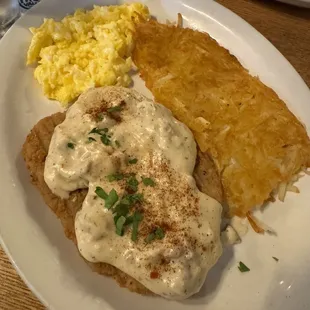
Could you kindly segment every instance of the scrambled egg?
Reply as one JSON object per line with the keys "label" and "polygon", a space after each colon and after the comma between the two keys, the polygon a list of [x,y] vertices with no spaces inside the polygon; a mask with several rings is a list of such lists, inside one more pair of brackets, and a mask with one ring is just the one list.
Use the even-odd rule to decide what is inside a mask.
{"label": "scrambled egg", "polygon": [[136,23],[142,18],[149,19],[149,11],[145,5],[138,3],[115,6],[96,6],[89,11],[79,9],[72,15],[66,16],[62,21],[58,22],[52,19],[45,19],[41,26],[37,28],[29,28],[33,35],[27,56],[27,64],[39,63],[34,72],[34,76],[41,85],[45,94],[48,98],[57,100],[66,106],[88,88],[109,85],[129,86],[131,79],[128,73],[132,67],[131,53],[133,46],[132,33]]}

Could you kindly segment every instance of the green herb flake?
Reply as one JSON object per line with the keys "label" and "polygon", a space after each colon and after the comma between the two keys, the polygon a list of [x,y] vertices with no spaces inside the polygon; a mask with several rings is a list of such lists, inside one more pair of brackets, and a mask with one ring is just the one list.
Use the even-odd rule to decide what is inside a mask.
{"label": "green herb flake", "polygon": [[123,236],[123,232],[124,232],[123,228],[126,221],[126,220],[125,216],[121,216],[117,219],[116,224],[116,234],[120,236]]}
{"label": "green herb flake", "polygon": [[241,273],[245,272],[249,272],[250,270],[244,263],[240,261],[239,264],[238,268],[240,272],[243,272]]}
{"label": "green herb flake", "polygon": [[136,192],[138,189],[138,185],[139,183],[135,176],[131,176],[127,181],[127,186],[132,192]]}
{"label": "green herb flake", "polygon": [[155,185],[155,184],[154,180],[150,178],[146,178],[142,177],[142,181],[144,185],[154,187]]}
{"label": "green herb flake", "polygon": [[138,237],[138,230],[139,224],[143,219],[143,215],[137,211],[135,211],[134,215],[133,213],[132,229],[132,233],[131,237],[132,241],[136,241]]}
{"label": "green herb flake", "polygon": [[120,202],[120,204],[127,205],[125,206],[130,206],[137,202],[142,202],[143,200],[143,194],[139,193],[135,194],[130,194],[123,196],[123,197]]}
{"label": "green herb flake", "polygon": [[271,257],[277,262],[280,260],[276,257]]}
{"label": "green herb flake", "polygon": [[128,212],[129,214],[129,209],[128,205],[122,204],[121,202],[113,209],[113,213],[115,213],[119,216],[127,216]]}
{"label": "green herb flake", "polygon": [[131,205],[131,203],[130,199],[126,196],[125,196],[121,199],[120,203],[127,206]]}
{"label": "green herb flake", "polygon": [[98,113],[97,115],[97,119],[98,121],[102,121],[103,119],[103,114],[102,113]]}
{"label": "green herb flake", "polygon": [[136,164],[138,160],[137,158],[132,158],[134,159],[129,159],[128,162],[130,164]]}
{"label": "green herb flake", "polygon": [[133,216],[131,215],[132,216],[127,216],[126,219],[125,225],[129,225],[132,224],[133,220]]}
{"label": "green herb flake", "polygon": [[113,189],[112,189],[109,194],[107,198],[105,200],[105,206],[108,210],[112,208],[114,204],[118,201],[118,197],[117,192]]}
{"label": "green herb flake", "polygon": [[96,127],[92,129],[89,133],[90,134],[97,134],[102,135],[108,132],[108,128],[104,128],[100,129]]}
{"label": "green herb flake", "polygon": [[145,238],[145,242],[148,243],[152,242],[156,238],[155,233],[151,233]]}
{"label": "green herb flake", "polygon": [[165,234],[162,228],[158,227],[157,229],[156,227],[156,230],[152,232],[146,237],[145,242],[148,243],[149,243],[155,240],[156,239],[160,240],[164,238],[165,236]]}
{"label": "green herb flake", "polygon": [[108,198],[108,194],[100,187],[96,187],[95,193],[101,198],[105,200],[106,199]]}
{"label": "green herb flake", "polygon": [[102,134],[100,138],[102,142],[104,145],[110,145],[111,142],[109,137],[105,134],[103,134],[103,136]]}
{"label": "green herb flake", "polygon": [[121,145],[119,141],[117,140],[115,140],[115,145],[119,148]]}
{"label": "green herb flake", "polygon": [[91,137],[88,137],[88,139],[87,143],[91,143],[92,142],[97,140]]}
{"label": "green herb flake", "polygon": [[75,148],[75,145],[73,143],[69,142],[68,144],[67,142],[67,147],[73,149]]}
{"label": "green herb flake", "polygon": [[133,215],[134,219],[135,220],[139,222],[143,220],[143,214],[139,213],[141,212],[135,211]]}
{"label": "green herb flake", "polygon": [[130,202],[132,204],[136,202],[142,202],[144,197],[143,198],[143,194],[141,193],[137,193],[135,194],[130,194],[126,196]]}
{"label": "green herb flake", "polygon": [[115,173],[117,174],[112,174],[107,176],[108,181],[111,182],[121,180],[125,177],[124,176],[123,174]]}
{"label": "green herb flake", "polygon": [[162,239],[165,237],[165,234],[162,228],[158,227],[155,231],[155,234],[156,238],[161,240]]}
{"label": "green herb flake", "polygon": [[115,227],[118,220],[121,216],[121,215],[116,214],[113,219],[114,219],[114,221]]}
{"label": "green herb flake", "polygon": [[115,106],[108,109],[107,110],[108,113],[118,112],[122,110],[122,109],[121,105],[117,105],[119,106]]}

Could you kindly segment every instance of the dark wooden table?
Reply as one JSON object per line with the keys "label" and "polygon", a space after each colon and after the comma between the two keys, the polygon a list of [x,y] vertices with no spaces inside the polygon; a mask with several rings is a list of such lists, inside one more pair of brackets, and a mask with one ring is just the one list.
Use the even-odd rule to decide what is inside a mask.
{"label": "dark wooden table", "polygon": [[218,0],[216,1],[231,10],[244,19],[261,33],[286,57],[299,73],[310,88],[310,9],[301,8],[295,7],[270,0]]}
{"label": "dark wooden table", "polygon": [[[310,88],[310,10],[290,6],[272,1],[254,0],[218,0],[218,2],[236,13],[243,18],[260,32],[277,47],[280,51],[291,63],[301,75]],[[42,305],[25,285],[12,266],[4,252],[0,248],[0,310],[24,310],[45,309]]]}

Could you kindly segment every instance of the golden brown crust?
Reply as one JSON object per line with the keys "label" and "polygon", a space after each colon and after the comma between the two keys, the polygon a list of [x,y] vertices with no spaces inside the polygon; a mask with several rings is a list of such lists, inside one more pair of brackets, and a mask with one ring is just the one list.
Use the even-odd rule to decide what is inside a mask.
{"label": "golden brown crust", "polygon": [[263,84],[258,78],[252,76],[242,66],[236,58],[207,34],[191,29],[162,24],[153,20],[137,24],[135,35],[135,47],[133,53],[133,59],[140,71],[141,76],[157,101],[172,110],[175,116],[192,129],[201,150],[209,153],[217,168],[231,214],[246,216],[247,212],[256,206],[262,205],[264,201],[270,197],[270,193],[282,182],[289,182],[293,176],[303,168],[310,166],[310,140],[304,127],[272,89]]}

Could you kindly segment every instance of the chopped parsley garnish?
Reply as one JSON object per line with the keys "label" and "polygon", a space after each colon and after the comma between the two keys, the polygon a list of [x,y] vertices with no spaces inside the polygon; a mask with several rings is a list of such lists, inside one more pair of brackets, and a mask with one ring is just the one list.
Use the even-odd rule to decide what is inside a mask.
{"label": "chopped parsley garnish", "polygon": [[121,180],[124,178],[124,174],[115,173],[117,174],[112,174],[107,176],[108,181],[111,182]]}
{"label": "chopped parsley garnish", "polygon": [[[126,217],[126,223],[125,221],[124,226],[126,226],[132,224],[133,218],[133,216],[131,215]],[[117,220],[122,216],[117,214],[116,214],[114,217],[114,222],[116,226]]]}
{"label": "chopped parsley garnish", "polygon": [[118,200],[118,196],[117,192],[113,189],[112,189],[109,194],[107,198],[105,200],[105,206],[107,209],[111,209],[113,206]]}
{"label": "chopped parsley garnish", "polygon": [[116,106],[115,106],[108,109],[107,110],[108,113],[118,112],[122,110],[122,106],[120,105]]}
{"label": "chopped parsley garnish", "polygon": [[75,145],[73,143],[69,142],[68,144],[67,142],[67,147],[73,149],[75,148]]}
{"label": "chopped parsley garnish", "polygon": [[130,164],[136,164],[138,160],[136,159],[138,158],[132,158],[134,159],[129,159],[128,162]]}
{"label": "chopped parsley garnish", "polygon": [[129,212],[129,208],[135,203],[143,200],[143,195],[141,194],[128,194],[130,195],[123,196],[123,197],[116,206],[113,210],[113,213],[116,213],[118,217],[119,216],[127,216],[127,215]]}
{"label": "chopped parsley garnish", "polygon": [[121,216],[117,219],[116,224],[116,234],[120,236],[122,236],[124,231],[123,227],[126,221],[126,220],[125,216]]}
{"label": "chopped parsley garnish", "polygon": [[96,187],[95,193],[101,198],[105,200],[106,199],[108,198],[108,194],[100,187]]}
{"label": "chopped parsley garnish", "polygon": [[139,183],[135,176],[131,176],[127,181],[127,186],[130,191],[135,192],[138,190],[138,185]]}
{"label": "chopped parsley garnish", "polygon": [[241,272],[249,272],[250,270],[244,263],[240,261],[239,264],[238,268],[240,271]]}
{"label": "chopped parsley garnish", "polygon": [[154,180],[150,178],[146,178],[142,177],[142,182],[145,184],[143,185],[149,186],[153,186],[151,187],[155,186],[155,184]]}
{"label": "chopped parsley garnish", "polygon": [[100,137],[103,144],[108,145],[110,145],[111,141],[110,140],[110,135],[109,137],[106,133],[108,132],[108,128],[98,128],[96,127],[92,129],[89,133],[90,134],[98,134],[102,137]]}
{"label": "chopped parsley garnish", "polygon": [[[136,211],[130,214],[132,207],[135,203],[143,201],[143,194],[141,193],[128,194],[123,196],[120,200],[117,192],[113,189],[107,194],[102,188],[98,186],[95,191],[96,195],[95,198],[99,197],[105,201],[105,208],[112,211],[114,217],[114,221],[116,228],[116,232],[119,236],[123,236],[125,227],[132,224],[132,229],[131,240],[136,241],[138,237],[138,231],[139,223],[143,220],[143,216],[140,212]],[[136,182],[135,176],[130,175],[132,185],[137,185],[137,180]],[[156,238],[162,238],[161,236],[164,232],[156,231]],[[112,177],[113,181],[115,178],[115,174],[107,177]]]}
{"label": "chopped parsley garnish", "polygon": [[127,216],[126,219],[125,225],[129,225],[132,224],[133,220],[133,215],[129,215],[131,216]]}
{"label": "chopped parsley garnish", "polygon": [[104,135],[100,135],[102,136],[100,137],[103,144],[108,145],[110,145],[111,142],[109,137],[105,134],[102,134]]}
{"label": "chopped parsley garnish", "polygon": [[95,141],[97,140],[91,137],[88,137],[88,143],[90,143],[94,141]]}
{"label": "chopped parsley garnish", "polygon": [[156,238],[161,240],[162,239],[165,237],[165,234],[162,228],[158,227],[155,232],[155,234]]}
{"label": "chopped parsley garnish", "polygon": [[164,238],[165,236],[165,234],[162,228],[158,227],[158,228],[147,236],[145,240],[146,243],[149,243],[156,239],[160,240]]}
{"label": "chopped parsley garnish", "polygon": [[121,199],[120,204],[127,205],[128,206],[132,204],[132,203],[128,197],[126,196],[125,196]]}
{"label": "chopped parsley garnish", "polygon": [[132,224],[132,233],[131,237],[132,241],[136,241],[138,237],[138,230],[139,224],[143,219],[143,215],[137,211],[135,211],[133,215]]}
{"label": "chopped parsley garnish", "polygon": [[114,217],[114,224],[116,225],[118,218],[119,220],[120,215],[117,215],[117,213]]}
{"label": "chopped parsley garnish", "polygon": [[92,129],[89,133],[90,134],[96,134],[103,135],[103,134],[108,132],[108,128],[104,128],[100,129],[96,127]]}
{"label": "chopped parsley garnish", "polygon": [[115,213],[118,215],[122,215],[126,216],[129,212],[129,208],[134,204],[143,200],[143,195],[141,194],[131,194],[124,196],[119,202],[119,204],[113,209],[113,213]]}
{"label": "chopped parsley garnish", "polygon": [[129,214],[129,209],[128,205],[126,205],[121,202],[113,209],[113,213],[115,213],[119,216],[127,216],[128,212]]}
{"label": "chopped parsley garnish", "polygon": [[108,210],[109,209],[117,202],[118,198],[118,196],[115,190],[113,189],[111,190],[109,194],[108,194],[100,187],[96,187],[95,193],[101,198],[104,200],[105,200],[105,206]]}
{"label": "chopped parsley garnish", "polygon": [[121,146],[119,141],[117,140],[115,140],[115,145],[119,148]]}
{"label": "chopped parsley garnish", "polygon": [[133,219],[134,221],[138,221],[139,222],[143,220],[143,214],[139,213],[141,212],[135,211],[133,215]]}
{"label": "chopped parsley garnish", "polygon": [[276,257],[271,257],[277,262],[280,260]]}
{"label": "chopped parsley garnish", "polygon": [[132,204],[136,202],[142,202],[143,200],[143,194],[141,193],[138,193],[134,194],[130,194],[124,197],[129,200],[130,204]]}
{"label": "chopped parsley garnish", "polygon": [[102,113],[98,113],[97,115],[97,119],[98,121],[102,121],[103,119],[103,114]]}

